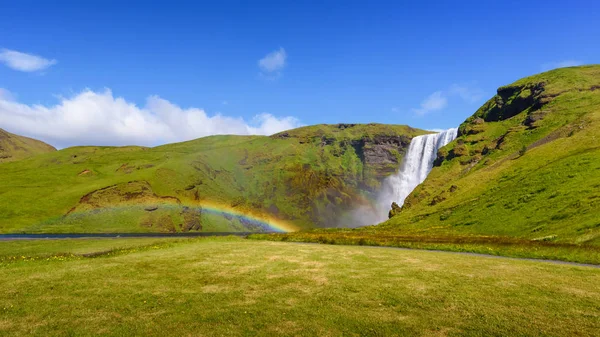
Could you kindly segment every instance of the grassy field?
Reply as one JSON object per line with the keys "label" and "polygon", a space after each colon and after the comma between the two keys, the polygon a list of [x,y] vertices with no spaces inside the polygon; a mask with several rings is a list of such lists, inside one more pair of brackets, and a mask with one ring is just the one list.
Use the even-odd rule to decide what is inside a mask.
{"label": "grassy field", "polygon": [[510,257],[553,260],[600,265],[600,247],[596,245],[563,243],[541,240],[533,240],[504,236],[421,234],[381,230],[378,225],[367,228],[351,229],[322,229],[289,233],[267,234],[252,234],[250,238],[260,240],[287,242],[303,242],[327,244],[392,247],[474,253]]}
{"label": "grassy field", "polygon": [[188,239],[180,238],[129,238],[125,239],[117,238],[103,238],[99,239],[62,239],[48,240],[44,239],[34,240],[12,240],[4,241],[0,240],[0,262],[13,262],[21,260],[36,260],[53,259],[80,258],[98,256],[112,254],[128,253],[134,250],[163,248],[172,243],[185,241]]}
{"label": "grassy field", "polygon": [[[594,336],[600,328],[600,269],[559,264],[460,255],[449,253],[389,249],[355,246],[318,245],[260,241],[235,238],[195,238],[172,241],[148,239],[59,240],[0,242],[0,304],[0,335],[102,335],[205,336],[277,335],[336,336],[346,335],[487,336]],[[17,260],[6,258],[17,254],[37,256],[45,250],[62,259]],[[66,256],[67,253],[83,253],[96,257]]]}

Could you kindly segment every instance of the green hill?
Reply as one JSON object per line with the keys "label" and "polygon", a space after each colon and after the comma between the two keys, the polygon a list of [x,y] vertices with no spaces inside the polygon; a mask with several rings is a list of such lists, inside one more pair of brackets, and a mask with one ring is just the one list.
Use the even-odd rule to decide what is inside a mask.
{"label": "green hill", "polygon": [[41,141],[13,134],[1,129],[0,130],[0,163],[19,160],[39,154],[56,151],[55,148]]}
{"label": "green hill", "polygon": [[341,214],[355,205],[363,202],[377,190],[382,179],[397,170],[411,138],[427,132],[404,126],[372,124],[365,125],[339,124],[304,127],[270,136],[216,136],[152,148],[136,147],[74,147],[16,162],[0,164],[0,221],[0,232],[147,232],[202,231],[258,231],[268,229],[296,229],[335,225]]}
{"label": "green hill", "polygon": [[423,184],[416,188],[406,201],[402,212],[377,228],[399,232],[438,235],[450,234],[455,235],[470,234],[519,237],[527,239],[568,243],[600,244],[600,65],[558,69],[529,77],[498,89],[497,93],[460,126],[458,138],[440,151],[434,168]]}

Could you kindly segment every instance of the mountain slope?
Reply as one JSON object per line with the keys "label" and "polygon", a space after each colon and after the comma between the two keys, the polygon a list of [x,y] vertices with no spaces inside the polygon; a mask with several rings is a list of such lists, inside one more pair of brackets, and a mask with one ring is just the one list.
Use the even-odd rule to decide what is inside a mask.
{"label": "mountain slope", "polygon": [[558,69],[529,77],[498,89],[498,93],[460,126],[458,138],[440,151],[434,168],[424,183],[415,189],[408,198],[400,214],[376,228],[382,230],[431,234],[468,234],[514,236],[527,239],[574,243],[600,244],[600,65]]}
{"label": "mountain slope", "polygon": [[372,124],[365,125],[340,124],[311,126],[280,133],[272,136],[215,136],[153,148],[133,147],[75,147],[17,162],[0,164],[0,181],[9,182],[0,186],[0,232],[67,232],[222,231],[250,231],[272,229],[255,219],[272,224],[285,223],[289,226],[285,229],[335,225],[340,214],[364,200],[377,190],[382,179],[396,170],[412,137],[427,132],[404,126]]}
{"label": "mountain slope", "polygon": [[39,154],[56,151],[55,148],[41,141],[13,134],[1,129],[0,130],[0,163],[19,160]]}

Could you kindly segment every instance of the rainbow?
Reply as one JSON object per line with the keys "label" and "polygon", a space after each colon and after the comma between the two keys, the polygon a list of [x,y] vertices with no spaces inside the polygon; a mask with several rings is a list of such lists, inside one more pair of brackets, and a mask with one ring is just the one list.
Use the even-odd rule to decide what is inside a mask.
{"label": "rainbow", "polygon": [[203,201],[196,202],[202,210],[217,214],[227,214],[232,216],[267,225],[268,227],[280,232],[291,232],[300,230],[297,227],[289,223],[268,215],[260,214],[254,214],[253,212],[245,211],[243,212],[225,204],[212,201],[205,200]]}
{"label": "rainbow", "polygon": [[[147,207],[156,206],[160,208],[187,207],[192,208],[200,208],[203,212],[223,216],[230,216],[242,220],[244,220],[262,225],[263,228],[278,232],[291,232],[300,230],[296,226],[272,216],[261,213],[257,213],[246,210],[240,210],[223,203],[208,200],[194,201],[187,201],[182,203],[171,200],[165,200],[157,203],[155,199],[153,202],[137,202],[112,206],[97,208],[97,210],[112,211],[117,211],[121,209],[127,209],[133,207]],[[90,209],[79,209],[67,215],[85,215],[90,213]]]}

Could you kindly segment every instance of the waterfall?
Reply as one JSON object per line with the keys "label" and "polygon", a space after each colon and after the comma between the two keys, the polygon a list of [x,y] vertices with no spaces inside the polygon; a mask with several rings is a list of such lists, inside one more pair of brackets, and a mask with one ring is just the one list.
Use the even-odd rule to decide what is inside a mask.
{"label": "waterfall", "polygon": [[423,182],[431,170],[439,149],[453,140],[457,137],[458,128],[452,128],[439,133],[414,137],[411,142],[405,156],[401,167],[397,173],[385,179],[382,184],[382,188],[377,198],[377,211],[382,221],[387,219],[387,213],[390,208],[392,201],[401,206],[406,198],[414,189],[418,185]]}

